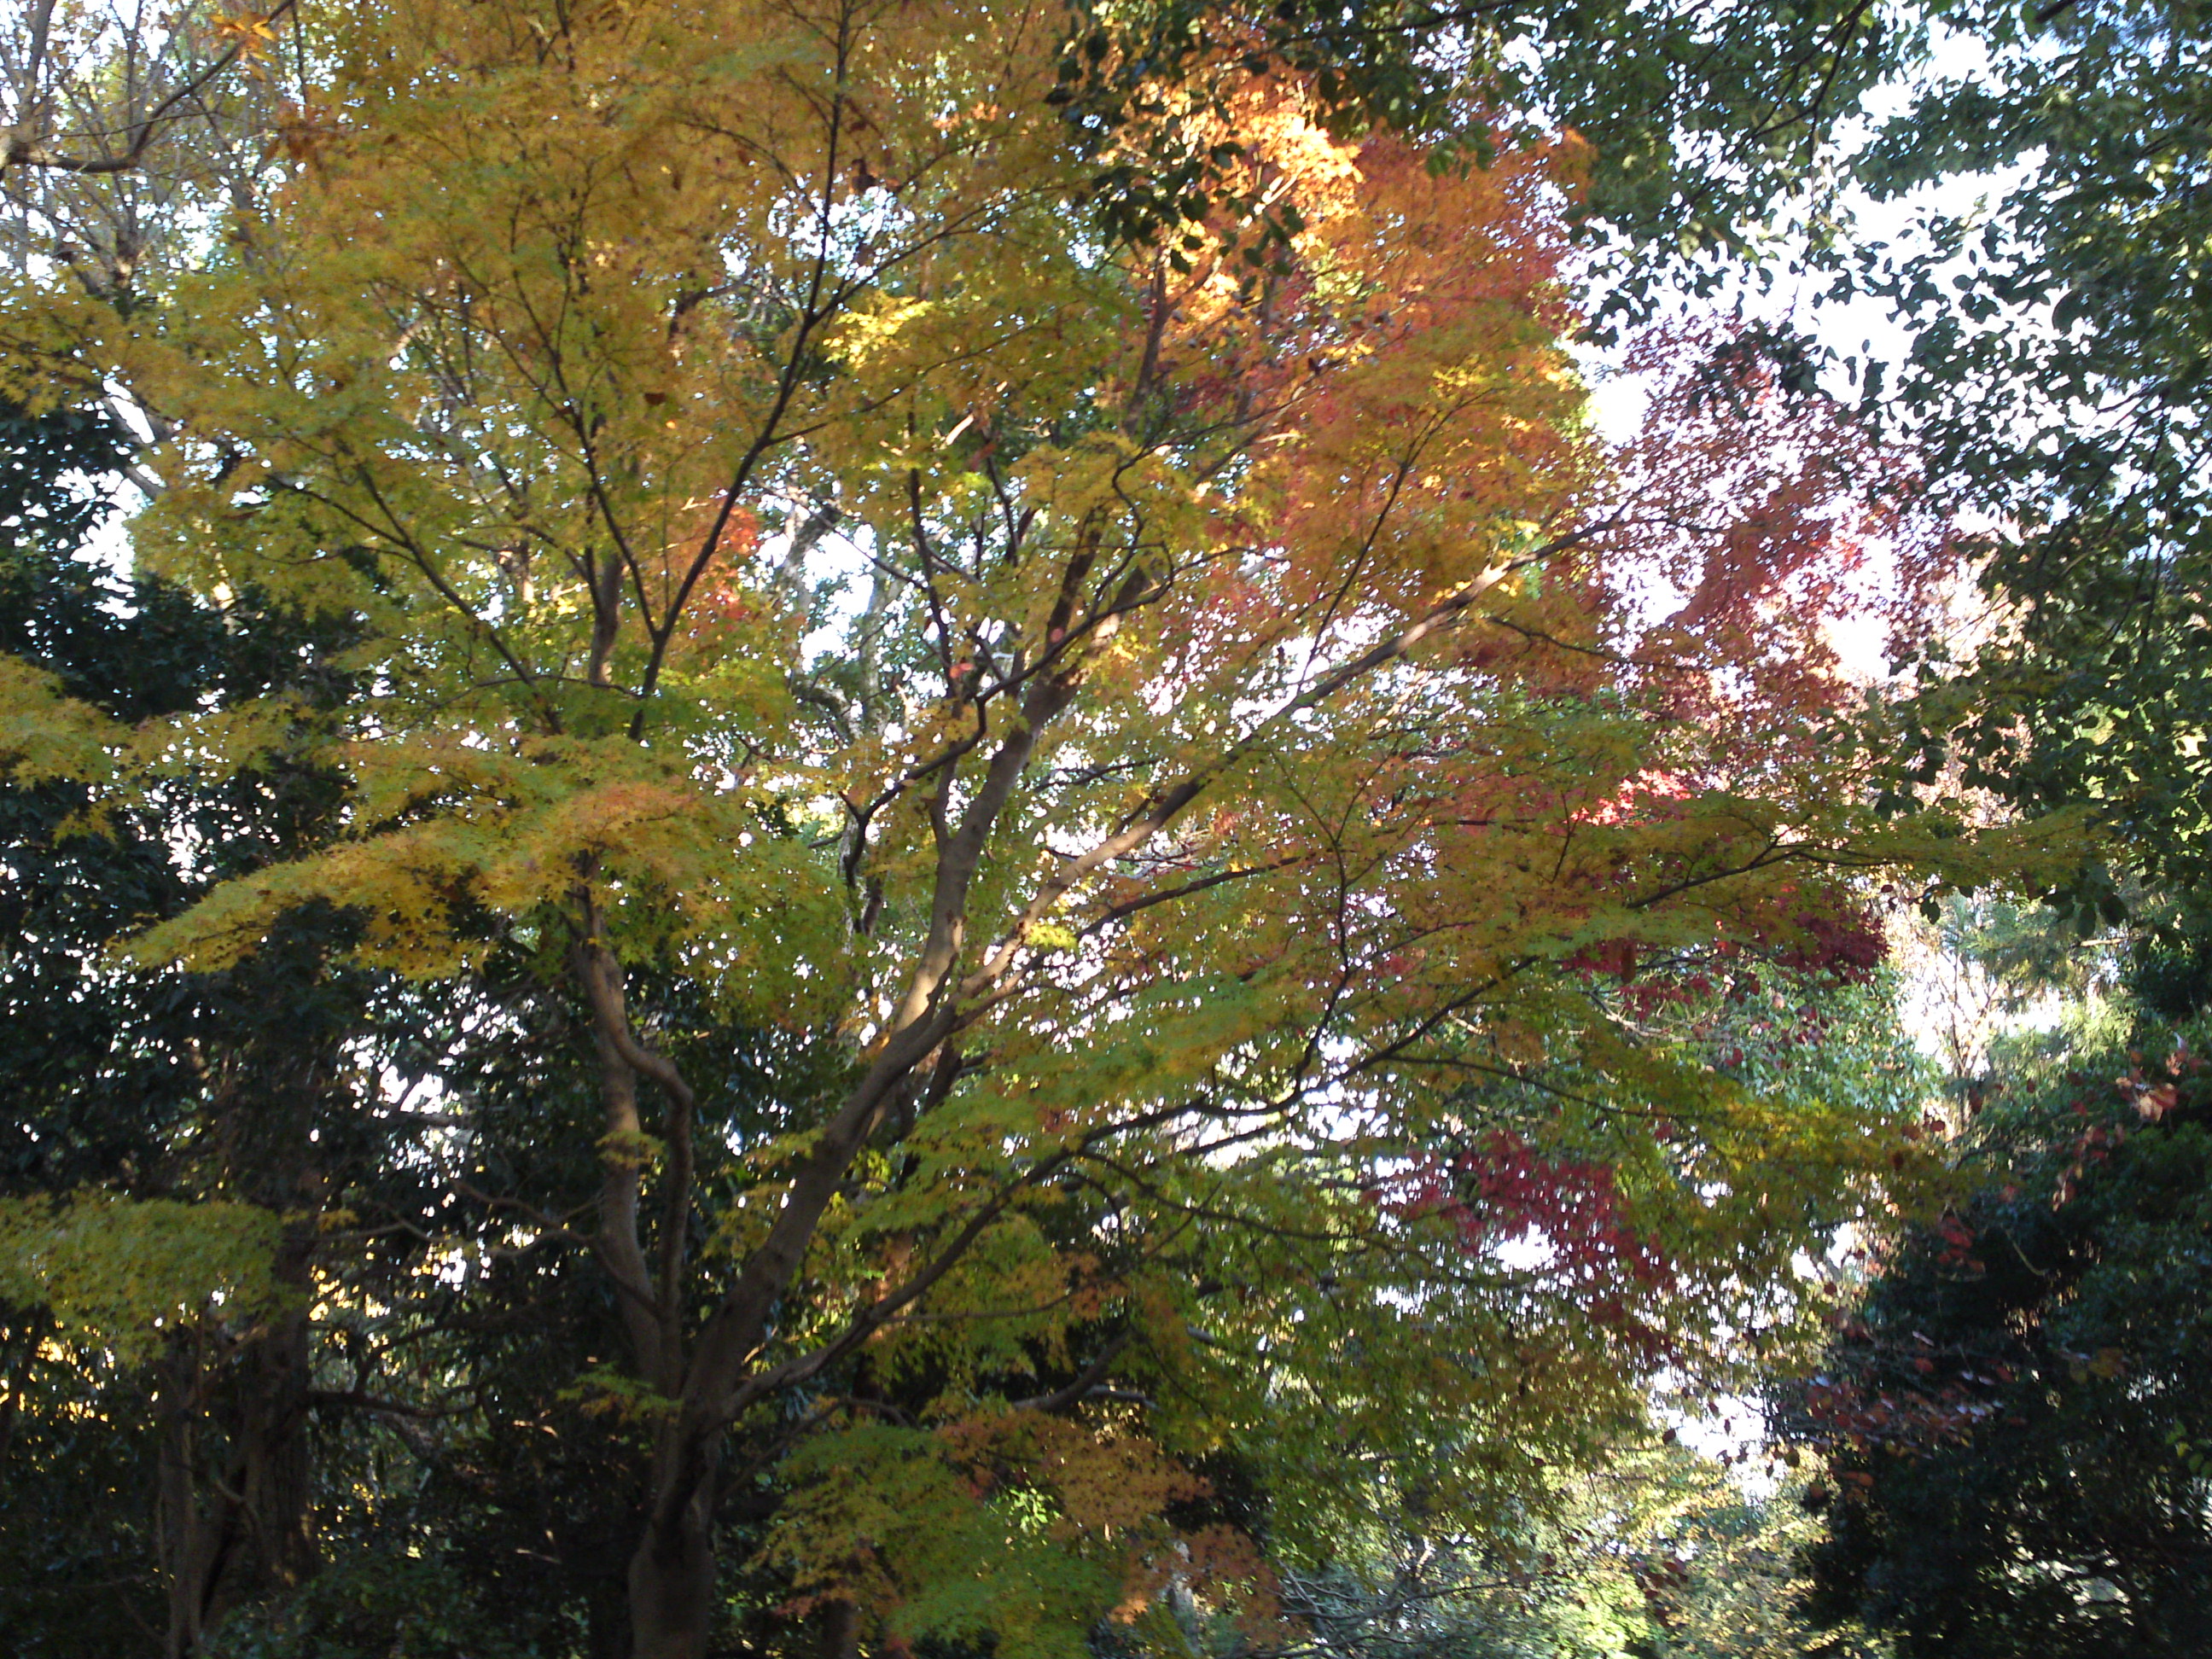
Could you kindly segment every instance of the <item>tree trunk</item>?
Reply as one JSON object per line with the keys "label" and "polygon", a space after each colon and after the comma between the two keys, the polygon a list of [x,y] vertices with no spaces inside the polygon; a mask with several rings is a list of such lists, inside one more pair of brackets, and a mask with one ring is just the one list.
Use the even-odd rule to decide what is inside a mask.
{"label": "tree trunk", "polygon": [[858,1659],[860,1649],[860,1611],[856,1603],[845,1599],[830,1601],[822,1612],[820,1659]]}
{"label": "tree trunk", "polygon": [[717,1612],[715,1542],[713,1531],[714,1480],[701,1482],[688,1502],[670,1520],[659,1524],[650,1519],[629,1565],[629,1583],[633,1659],[707,1659]]}
{"label": "tree trunk", "polygon": [[173,1387],[156,1497],[161,1561],[168,1586],[165,1659],[185,1659],[204,1648],[209,1631],[228,1609],[269,1589],[292,1586],[311,1573],[316,1564],[312,1501],[312,1459],[305,1413],[309,1335],[304,1308],[231,1358],[220,1377],[200,1371],[197,1355],[181,1352],[172,1366]]}
{"label": "tree trunk", "polygon": [[[240,1360],[246,1394],[240,1436],[244,1480],[237,1489],[244,1498],[252,1537],[252,1576],[257,1588],[291,1588],[313,1575],[319,1563],[313,1503],[313,1466],[307,1404],[311,1379],[311,1334],[305,1294]],[[303,1292],[307,1284],[307,1250],[298,1247],[293,1272],[280,1267],[280,1277]]]}
{"label": "tree trunk", "polygon": [[162,1438],[157,1496],[157,1534],[160,1563],[165,1580],[167,1617],[163,1659],[185,1659],[202,1645],[216,1584],[222,1577],[231,1540],[230,1504],[218,1496],[213,1507],[204,1504],[197,1469],[197,1419],[189,1404],[171,1414]]}
{"label": "tree trunk", "polygon": [[[295,1219],[283,1228],[271,1273],[289,1300],[230,1352],[210,1360],[196,1342],[180,1342],[173,1353],[161,1403],[166,1425],[156,1501],[160,1559],[168,1585],[165,1659],[185,1659],[204,1649],[209,1631],[232,1608],[268,1591],[294,1587],[313,1573],[318,1563],[313,1509],[313,1465],[307,1419],[313,1341],[309,1315],[316,1229],[313,1220]],[[307,1164],[307,1128],[303,1108],[295,1108],[287,1139],[295,1151],[291,1165],[281,1169],[283,1185],[264,1195],[273,1204],[314,1191],[319,1182]]]}

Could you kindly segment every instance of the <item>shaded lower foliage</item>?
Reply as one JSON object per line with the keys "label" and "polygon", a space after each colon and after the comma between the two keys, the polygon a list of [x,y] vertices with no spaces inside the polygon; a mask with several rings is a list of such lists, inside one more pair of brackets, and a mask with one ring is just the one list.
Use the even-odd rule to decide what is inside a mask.
{"label": "shaded lower foliage", "polygon": [[[42,1236],[86,1270],[108,1264],[119,1306],[143,1275],[131,1253],[134,1224],[157,1224],[165,1205],[205,1204],[269,1240],[264,1303],[152,1317],[164,1297],[148,1290],[121,1329],[93,1333],[46,1308],[5,1300],[37,1267],[0,1261],[0,1626],[15,1655],[185,1653],[233,1608],[311,1575],[315,1565],[313,1436],[335,1394],[316,1373],[309,1328],[320,1252],[340,1208],[373,1189],[382,1204],[421,1206],[419,1172],[390,1156],[395,1129],[368,1111],[361,1042],[375,1024],[375,977],[337,963],[353,926],[326,906],[297,912],[256,961],[216,975],[132,970],[112,953],[130,932],[185,907],[213,881],[278,861],[328,836],[343,790],[280,744],[251,764],[215,775],[181,770],[128,805],[94,813],[82,786],[34,775],[0,781],[0,1085],[10,1108],[0,1131],[0,1203],[17,1249]],[[246,597],[217,609],[158,580],[117,577],[84,552],[128,442],[102,416],[0,410],[0,647],[117,718],[136,721],[285,695],[307,724],[347,686],[331,661],[350,637],[346,618],[302,617]],[[378,1272],[406,1271],[404,1241],[371,1251]]]}
{"label": "shaded lower foliage", "polygon": [[1825,1450],[1832,1484],[1814,1489],[1826,1512],[1826,1535],[1810,1550],[1814,1612],[1829,1620],[1855,1618],[1892,1633],[1905,1659],[2106,1659],[2203,1654],[2212,1620],[2212,1081],[2185,1045],[2149,1061],[2113,1047],[2077,1048],[2063,1074],[2016,1080],[1976,1125],[1968,1164],[1983,1180],[1969,1200],[1902,1240],[1874,1278],[1860,1310],[1839,1325],[1821,1373],[1778,1402],[1782,1431]]}

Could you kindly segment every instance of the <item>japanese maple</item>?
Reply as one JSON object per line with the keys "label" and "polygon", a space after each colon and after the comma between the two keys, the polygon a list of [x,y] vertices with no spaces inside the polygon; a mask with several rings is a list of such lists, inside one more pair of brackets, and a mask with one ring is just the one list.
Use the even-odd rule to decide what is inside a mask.
{"label": "japanese maple", "polygon": [[[131,529],[137,558],[215,597],[251,591],[358,621],[358,696],[335,736],[270,702],[125,731],[11,668],[9,741],[29,767],[115,781],[303,746],[349,788],[345,828],[320,850],[232,882],[135,943],[139,963],[231,964],[307,904],[352,918],[362,960],[477,997],[520,975],[586,1011],[600,1095],[597,1192],[486,1188],[460,1137],[424,1143],[463,1198],[603,1272],[621,1358],[572,1382],[634,1428],[641,1476],[629,1589],[637,1659],[704,1655],[722,1612],[717,1517],[756,1504],[791,1619],[1071,1654],[1098,1618],[1157,1618],[1170,1580],[1227,1597],[1261,1582],[1249,1545],[1178,1516],[1202,1491],[1191,1460],[1233,1443],[1275,1491],[1279,1548],[1400,1489],[1476,1526],[1636,1415],[1644,1373],[1854,1204],[1879,1121],[1760,1095],[1621,1002],[1639,960],[1825,949],[1859,871],[1936,856],[1936,841],[1875,817],[1820,623],[1900,491],[1849,472],[1754,363],[1721,370],[1723,398],[1674,402],[1625,458],[1589,429],[1562,224],[1579,163],[1571,142],[1444,166],[1389,133],[1335,137],[1296,75],[1221,56],[1233,98],[1149,102],[1209,146],[1224,185],[1152,241],[1109,240],[1079,215],[1100,167],[1059,112],[1060,14],[1048,5],[641,0],[587,9],[406,0],[301,15],[317,84],[291,110],[258,193],[210,202],[207,258],[142,305],[19,284],[6,309],[15,380],[50,394],[112,382],[160,418],[159,494]],[[683,1053],[723,1030],[775,1033],[769,1126],[746,1133]],[[1532,1265],[1484,1242],[1534,1226],[1563,1247]],[[1460,1186],[1389,1203],[1413,1169]]]}

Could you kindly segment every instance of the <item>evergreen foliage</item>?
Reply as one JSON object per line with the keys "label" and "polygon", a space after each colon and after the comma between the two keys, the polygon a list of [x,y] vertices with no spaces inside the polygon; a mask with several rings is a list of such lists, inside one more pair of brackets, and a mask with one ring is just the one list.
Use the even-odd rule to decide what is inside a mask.
{"label": "evergreen foliage", "polygon": [[1783,1407],[1784,1431],[1824,1449],[1827,1534],[1809,1553],[1815,1613],[1892,1631],[1907,1659],[2197,1654],[2212,1616],[2212,1462],[2205,1454],[2212,1425],[2201,1383],[2211,1363],[2212,1097],[2194,1053],[2154,1021],[2124,1034],[2111,1022],[2045,1046],[2020,1041],[1973,1132],[1965,1167],[1972,1191],[1934,1224],[1912,1229],[1881,1261],[1861,1307],[1840,1323],[1822,1372]]}

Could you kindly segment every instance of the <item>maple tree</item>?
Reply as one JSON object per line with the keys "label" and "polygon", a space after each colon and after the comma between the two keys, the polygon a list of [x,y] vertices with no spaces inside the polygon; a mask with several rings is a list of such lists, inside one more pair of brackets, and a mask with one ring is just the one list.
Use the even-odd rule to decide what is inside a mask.
{"label": "maple tree", "polygon": [[[1876,817],[1826,623],[1868,597],[1867,543],[1914,544],[1903,479],[1820,398],[1791,398],[1719,334],[1649,348],[1662,391],[1647,439],[1613,454],[1593,436],[1570,356],[1565,218],[1583,161],[1566,141],[1439,167],[1402,137],[1333,128],[1316,77],[1224,45],[1204,96],[1163,82],[1126,143],[1170,130],[1223,184],[1150,239],[1110,240],[1071,210],[1097,190],[1097,144],[1062,116],[1063,19],[1030,5],[408,4],[291,14],[302,81],[244,179],[201,203],[205,235],[155,284],[15,283],[0,323],[10,386],[34,401],[125,392],[153,431],[133,557],[223,606],[246,592],[349,625],[343,705],[312,708],[290,688],[133,723],[10,661],[0,733],[20,784],[72,781],[123,810],[169,779],[244,776],[276,754],[343,785],[314,842],[222,881],[131,942],[144,971],[231,972],[299,913],[344,917],[356,963],[440,991],[390,1071],[438,1101],[402,1162],[444,1186],[434,1206],[325,1208],[310,1276],[363,1401],[434,1416],[452,1396],[375,1340],[337,1256],[380,1231],[416,1239],[420,1272],[485,1287],[518,1252],[590,1277],[605,1331],[540,1404],[611,1425],[626,1516],[628,1650],[642,1659],[705,1654],[724,1620],[736,1513],[776,1610],[835,1645],[938,1638],[1060,1654],[1099,1621],[1168,1619],[1176,1593],[1264,1612],[1265,1566],[1200,1470],[1229,1445],[1270,1491],[1270,1545],[1289,1552],[1406,1489],[1480,1527],[1636,1417],[1653,1369],[1709,1365],[1711,1339],[1862,1199],[1892,1110],[1752,1087],[1713,1035],[1757,962],[1818,981],[1870,965],[1858,872],[1992,860],[1936,824]],[[466,1079],[484,1048],[524,1054],[495,1122]],[[246,1297],[219,1250],[201,1296]]]}

